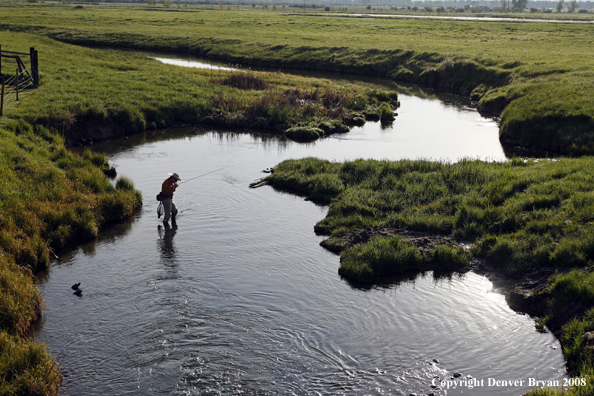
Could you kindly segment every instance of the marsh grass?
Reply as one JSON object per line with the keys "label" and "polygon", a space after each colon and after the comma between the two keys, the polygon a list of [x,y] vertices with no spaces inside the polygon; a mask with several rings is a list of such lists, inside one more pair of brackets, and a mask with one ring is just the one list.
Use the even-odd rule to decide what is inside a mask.
{"label": "marsh grass", "polygon": [[[49,142],[39,135],[52,134],[42,127],[37,127],[40,133],[0,130],[2,145],[0,149],[0,169],[5,176],[0,194],[0,248],[19,262],[35,271],[46,266],[49,260],[49,249],[59,249],[71,243],[96,237],[103,224],[127,217],[140,205],[142,198],[134,189],[130,180],[120,179],[114,188],[102,171],[108,166],[105,156],[88,152],[80,156],[66,150],[61,139],[54,137],[58,143]],[[112,213],[114,207],[119,207],[117,216]],[[114,205],[103,204],[109,201]]]}
{"label": "marsh grass", "polygon": [[422,270],[429,259],[417,249],[396,237],[380,238],[371,238],[368,243],[347,248],[341,255],[341,265],[339,271],[340,274],[348,278],[364,282],[368,282],[379,276],[386,276],[403,273],[413,269]]}
{"label": "marsh grass", "polygon": [[40,293],[32,282],[32,276],[31,272],[13,263],[3,253],[0,257],[0,282],[3,297],[0,303],[0,328],[5,329],[12,329],[15,334],[24,334],[30,326],[33,321],[39,318],[41,314],[42,304]]}
{"label": "marsh grass", "polygon": [[276,172],[270,177],[273,184],[298,190],[330,204],[327,217],[316,225],[316,232],[332,237],[342,237],[352,229],[381,226],[452,235],[476,240],[473,250],[475,254],[482,254],[512,276],[543,266],[579,267],[588,265],[594,258],[593,238],[594,180],[589,169],[594,163],[592,158],[537,162],[516,160],[505,164],[466,160],[454,164],[423,161],[395,161],[357,160],[339,164],[311,158],[287,161],[276,166]]}
{"label": "marsh grass", "polygon": [[[571,303],[578,302],[586,306],[594,306],[594,273],[584,271],[579,269],[575,269],[567,273],[561,274],[557,274],[552,277],[551,290],[555,297],[554,304],[561,305]],[[591,318],[594,324],[594,315]]]}
{"label": "marsh grass", "polygon": [[379,114],[380,120],[384,123],[391,122],[395,120],[395,117],[393,112],[389,104],[385,102],[382,102],[379,107]]}
{"label": "marsh grass", "polygon": [[240,72],[236,73],[233,73],[226,77],[216,78],[212,80],[212,82],[223,85],[226,85],[241,89],[249,89],[260,90],[268,88],[270,86],[266,80],[259,76],[257,76],[253,73],[245,73]]}
{"label": "marsh grass", "polygon": [[0,127],[0,171],[3,176],[0,189],[0,394],[31,395],[56,395],[61,376],[54,360],[43,345],[24,337],[33,322],[40,317],[43,303],[39,291],[35,286],[32,273],[46,267],[53,252],[69,244],[94,239],[105,224],[130,216],[141,204],[142,198],[128,179],[120,178],[114,188],[102,171],[108,165],[105,156],[88,152],[82,155],[75,154],[65,149],[63,141],[56,133],[39,126],[33,126],[21,121],[9,124],[10,129]]}
{"label": "marsh grass", "polygon": [[304,142],[313,141],[324,135],[324,131],[322,129],[313,127],[295,127],[285,130],[285,136],[290,139],[296,141],[300,142]]}
{"label": "marsh grass", "polygon": [[[0,395],[56,395],[62,377],[57,364],[44,345],[27,339],[25,335],[32,323],[40,318],[42,307],[41,295],[33,281],[33,277],[30,270],[16,264],[11,257],[7,255],[0,250]],[[8,237],[3,233],[2,239]]]}
{"label": "marsh grass", "polygon": [[397,237],[374,237],[364,244],[357,244],[347,248],[341,253],[341,264],[338,273],[350,279],[365,283],[371,282],[378,278],[396,275],[414,271],[436,270],[441,271],[455,271],[464,268],[471,258],[471,254],[463,249],[438,244],[431,252],[424,252]]}

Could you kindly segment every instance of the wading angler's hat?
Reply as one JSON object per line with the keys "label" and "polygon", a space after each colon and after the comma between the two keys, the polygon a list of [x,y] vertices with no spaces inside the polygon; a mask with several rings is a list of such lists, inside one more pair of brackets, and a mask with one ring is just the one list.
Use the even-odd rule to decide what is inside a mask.
{"label": "wading angler's hat", "polygon": [[174,178],[178,181],[181,181],[181,179],[177,173],[169,173],[169,177],[170,176]]}

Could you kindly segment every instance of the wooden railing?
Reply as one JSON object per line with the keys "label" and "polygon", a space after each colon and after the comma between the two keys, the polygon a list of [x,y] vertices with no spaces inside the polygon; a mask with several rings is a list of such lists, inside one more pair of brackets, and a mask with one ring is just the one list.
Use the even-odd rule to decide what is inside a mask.
{"label": "wooden railing", "polygon": [[[12,100],[19,101],[19,93],[28,88],[39,86],[38,52],[31,46],[29,53],[24,53],[9,51],[3,51],[0,44],[0,78],[1,82],[0,97],[0,117],[3,114],[4,104]],[[23,62],[22,57],[28,56],[30,60],[29,67]],[[9,64],[13,66],[14,75],[12,71],[6,73]],[[3,62],[3,60],[14,60],[14,62]]]}

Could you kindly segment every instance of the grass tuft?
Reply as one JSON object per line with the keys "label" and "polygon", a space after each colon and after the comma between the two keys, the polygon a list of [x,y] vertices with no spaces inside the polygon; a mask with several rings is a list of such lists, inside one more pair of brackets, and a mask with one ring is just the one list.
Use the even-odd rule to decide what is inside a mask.
{"label": "grass tuft", "polygon": [[378,276],[386,276],[400,274],[412,270],[419,270],[424,268],[425,264],[430,260],[415,247],[410,245],[396,237],[376,237],[371,239],[364,245],[355,245],[343,251],[341,258],[341,265],[339,269],[340,274],[350,279],[354,279],[361,282],[369,282]]}
{"label": "grass tuft", "polygon": [[285,136],[290,139],[295,141],[302,142],[308,142],[313,141],[324,135],[324,131],[322,129],[313,127],[295,127],[285,130]]}
{"label": "grass tuft", "polygon": [[62,377],[54,360],[49,354],[45,345],[28,341],[16,335],[8,334],[5,330],[0,330],[0,395],[29,395],[36,396],[57,394]]}
{"label": "grass tuft", "polygon": [[251,73],[235,72],[226,77],[216,78],[212,80],[212,82],[223,85],[225,85],[241,89],[261,90],[269,88],[270,84],[266,80],[261,77]]}

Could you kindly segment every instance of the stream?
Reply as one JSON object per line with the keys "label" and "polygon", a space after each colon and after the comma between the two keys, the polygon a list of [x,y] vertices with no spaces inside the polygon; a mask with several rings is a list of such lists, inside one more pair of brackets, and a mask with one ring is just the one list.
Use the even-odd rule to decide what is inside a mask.
{"label": "stream", "polygon": [[[261,171],[289,158],[312,156],[338,161],[366,158],[389,159],[427,159],[453,162],[467,157],[490,161],[506,161],[495,120],[484,118],[457,97],[427,98],[403,94],[395,123],[387,128],[375,122],[304,145],[255,131],[231,131],[185,128],[150,131],[124,139],[94,145],[95,150],[106,152],[120,175],[131,178],[144,197],[144,208],[132,218],[105,231],[101,238],[64,253],[38,279],[45,303],[45,315],[36,339],[47,343],[65,375],[60,395],[416,395],[520,395],[533,388],[528,381],[561,381],[565,376],[565,364],[558,341],[551,334],[536,332],[533,319],[510,310],[503,295],[486,277],[472,272],[439,278],[431,272],[394,279],[389,283],[366,288],[355,287],[338,275],[339,257],[321,248],[312,227],[326,215],[327,208],[268,186],[250,190],[249,183],[264,175]],[[179,186],[174,198],[179,210],[177,225],[165,227],[157,217],[155,196],[164,180],[175,171],[188,182]],[[467,381],[454,388],[433,387],[453,378]],[[81,281],[82,297],[73,296],[70,286]]]}

